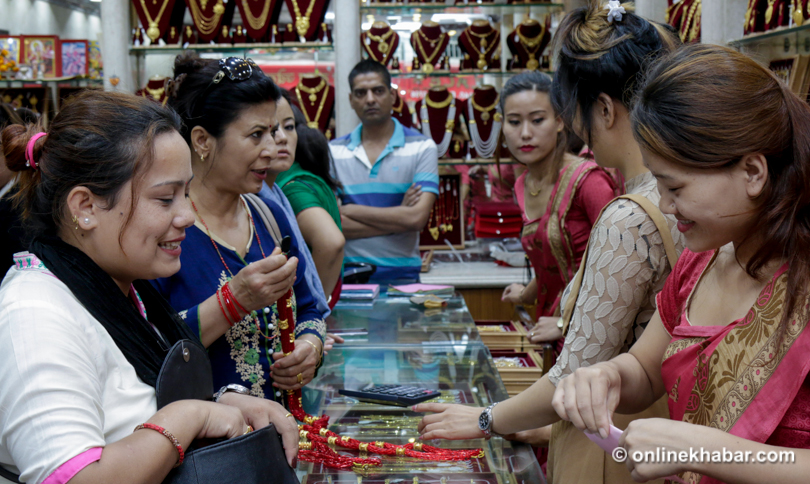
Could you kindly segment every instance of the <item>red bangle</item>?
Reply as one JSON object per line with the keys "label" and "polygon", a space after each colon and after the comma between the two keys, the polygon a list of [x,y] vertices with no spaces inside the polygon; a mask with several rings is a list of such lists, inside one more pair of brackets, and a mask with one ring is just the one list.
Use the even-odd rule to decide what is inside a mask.
{"label": "red bangle", "polygon": [[234,324],[242,319],[239,314],[236,308],[230,298],[228,292],[224,291],[224,286],[220,290],[225,303],[225,305],[233,320]]}
{"label": "red bangle", "polygon": [[221,299],[219,289],[215,294],[217,298],[220,307],[223,315],[231,327],[235,324],[226,312]]}
{"label": "red bangle", "polygon": [[243,306],[239,303],[229,286],[229,282],[226,282],[224,286],[223,285],[223,290],[227,292],[229,296],[232,300],[244,313],[248,314],[252,313],[249,311]]}
{"label": "red bangle", "polygon": [[135,427],[134,432],[143,429],[148,429],[156,431],[160,433],[168,439],[175,447],[179,453],[179,457],[177,463],[173,466],[175,468],[181,465],[184,459],[184,451],[181,445],[174,435],[172,434],[164,428],[155,424],[148,423],[144,423]]}

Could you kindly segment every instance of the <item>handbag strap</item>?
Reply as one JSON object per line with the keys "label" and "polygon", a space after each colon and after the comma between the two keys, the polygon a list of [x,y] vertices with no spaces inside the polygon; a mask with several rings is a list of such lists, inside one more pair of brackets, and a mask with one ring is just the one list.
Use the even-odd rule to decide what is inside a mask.
{"label": "handbag strap", "polygon": [[[620,199],[627,199],[636,202],[650,217],[661,235],[667,258],[672,269],[678,258],[677,251],[667,222],[665,218],[658,207],[645,197],[639,194],[626,194],[615,198],[614,201]],[[588,244],[584,253],[578,270],[572,282],[571,289],[562,314],[563,325],[562,330],[564,337],[567,333],[570,321],[571,321],[578,296],[581,289],[585,267],[587,262],[590,244]],[[602,210],[596,220],[601,220],[603,212],[611,204],[609,203]]]}
{"label": "handbag strap", "polygon": [[7,480],[11,481],[13,483],[17,484],[21,484],[21,481],[19,479],[20,475],[15,474],[0,466],[0,477],[2,477]]}
{"label": "handbag strap", "polygon": [[271,210],[261,198],[255,194],[248,193],[243,195],[250,205],[251,204],[258,213],[268,231],[271,235],[277,247],[281,247],[281,231]]}

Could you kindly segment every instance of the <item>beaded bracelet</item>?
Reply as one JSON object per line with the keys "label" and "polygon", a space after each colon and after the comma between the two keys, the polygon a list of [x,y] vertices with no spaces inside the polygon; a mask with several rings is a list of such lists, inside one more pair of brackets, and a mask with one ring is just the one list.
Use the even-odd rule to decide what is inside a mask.
{"label": "beaded bracelet", "polygon": [[244,313],[248,314],[252,313],[249,311],[242,305],[238,301],[229,286],[229,282],[227,282],[222,286],[222,291],[226,292],[229,297]]}
{"label": "beaded bracelet", "polygon": [[231,315],[231,317],[234,322],[234,324],[242,319],[236,307],[231,299],[229,292],[224,289],[228,286],[223,286],[220,290],[223,300],[224,298],[225,306]]}
{"label": "beaded bracelet", "polygon": [[177,463],[173,466],[174,468],[179,467],[182,463],[184,459],[185,454],[183,449],[180,443],[173,434],[172,434],[164,428],[155,424],[148,423],[144,423],[135,427],[134,432],[143,429],[148,429],[156,431],[160,433],[168,439],[175,447],[179,453],[179,457]]}
{"label": "beaded bracelet", "polygon": [[226,312],[221,299],[219,290],[218,289],[216,293],[217,300],[221,309],[222,313],[229,324],[232,328],[234,326],[235,322],[231,321],[231,318]]}

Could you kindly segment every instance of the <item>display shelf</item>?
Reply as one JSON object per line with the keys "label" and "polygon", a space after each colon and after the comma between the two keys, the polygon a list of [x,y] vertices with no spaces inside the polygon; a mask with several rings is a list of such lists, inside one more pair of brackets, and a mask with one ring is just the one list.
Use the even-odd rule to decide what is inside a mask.
{"label": "display shelf", "polygon": [[506,4],[480,4],[471,2],[467,4],[448,5],[444,3],[361,3],[360,9],[361,15],[410,15],[422,13],[473,14],[500,15],[526,13],[540,13],[564,10],[564,3],[543,3],[539,2]]}
{"label": "display shelf", "polygon": [[51,86],[79,87],[100,86],[103,84],[103,79],[94,79],[74,77],[59,77],[61,78],[39,79],[14,80],[8,79],[0,79],[0,88],[20,88],[24,87]]}
{"label": "display shelf", "polygon": [[335,50],[332,44],[320,42],[290,42],[288,43],[255,43],[235,44],[231,45],[225,44],[192,44],[185,47],[179,46],[139,46],[130,48],[130,53],[135,55],[158,54],[179,54],[186,50],[192,50],[200,52],[223,53],[241,53],[245,54],[261,53],[265,52],[269,53],[290,52],[330,52]]}
{"label": "display shelf", "polygon": [[787,39],[789,41],[791,36],[797,36],[801,34],[810,34],[810,22],[801,26],[785,27],[748,35],[741,38],[733,40],[728,43],[732,46],[737,47],[761,43],[767,41]]}
{"label": "display shelf", "polygon": [[[510,77],[519,74],[525,70],[521,69],[522,70],[500,71],[493,70],[487,71],[457,71],[435,70],[429,74],[420,71],[402,72],[391,71],[390,73],[392,78],[420,78],[435,77],[444,78],[467,77],[471,76],[480,77],[488,76],[503,77]],[[540,71],[546,74],[553,76],[553,71]]]}

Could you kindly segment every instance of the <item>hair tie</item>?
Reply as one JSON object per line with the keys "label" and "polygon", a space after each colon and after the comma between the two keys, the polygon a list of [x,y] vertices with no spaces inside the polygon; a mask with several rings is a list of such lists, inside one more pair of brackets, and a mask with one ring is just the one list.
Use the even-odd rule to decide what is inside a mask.
{"label": "hair tie", "polygon": [[38,168],[36,161],[35,161],[33,152],[36,141],[41,138],[47,136],[47,133],[41,132],[34,135],[29,141],[26,148],[26,166],[37,170]]}
{"label": "hair tie", "polygon": [[607,17],[608,22],[612,24],[614,20],[619,23],[622,20],[623,16],[626,12],[625,8],[621,4],[619,0],[609,0],[605,8],[609,10]]}

